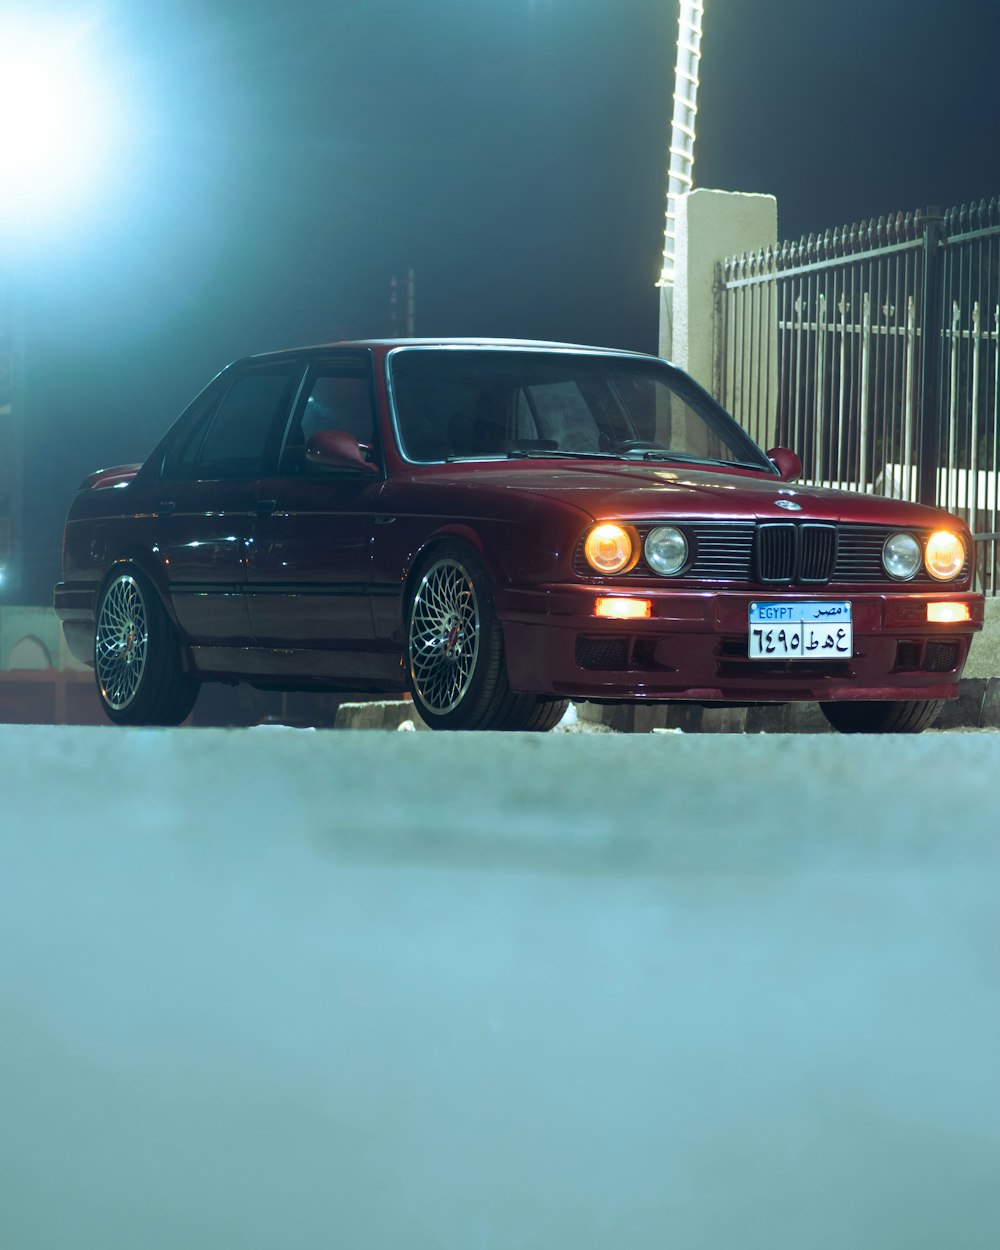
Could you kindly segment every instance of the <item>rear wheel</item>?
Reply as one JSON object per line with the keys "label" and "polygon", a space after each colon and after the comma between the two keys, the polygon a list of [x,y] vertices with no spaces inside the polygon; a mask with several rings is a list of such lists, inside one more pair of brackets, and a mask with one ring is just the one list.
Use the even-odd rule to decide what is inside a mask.
{"label": "rear wheel", "polygon": [[95,672],[99,696],[105,713],[114,723],[134,725],[177,725],[188,716],[199,693],[199,680],[183,672],[179,643],[164,607],[148,582],[138,574],[130,571],[117,573],[106,585],[100,599],[95,634]]}
{"label": "rear wheel", "polygon": [[930,726],[937,717],[943,705],[943,700],[921,700],[917,701],[867,701],[821,702],[819,706],[824,715],[833,728],[842,733],[918,733]]}
{"label": "rear wheel", "polygon": [[568,703],[513,692],[508,684],[501,626],[496,616],[488,575],[478,558],[462,544],[448,543],[435,548],[418,572],[407,613],[407,658],[410,687],[417,710],[430,728],[547,731],[559,722]]}

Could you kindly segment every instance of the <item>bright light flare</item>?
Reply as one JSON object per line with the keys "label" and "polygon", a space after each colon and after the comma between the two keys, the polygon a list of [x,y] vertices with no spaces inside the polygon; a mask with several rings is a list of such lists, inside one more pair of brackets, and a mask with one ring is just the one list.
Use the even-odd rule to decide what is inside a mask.
{"label": "bright light flare", "polygon": [[92,44],[92,27],[85,23],[67,25],[0,15],[0,159],[4,166],[0,183],[0,228],[30,227],[49,214],[70,215],[106,181],[110,170],[114,134],[118,126],[105,69],[99,65]]}
{"label": "bright light flare", "polygon": [[951,624],[970,621],[971,617],[969,605],[963,602],[939,602],[927,604],[927,616],[928,622]]}

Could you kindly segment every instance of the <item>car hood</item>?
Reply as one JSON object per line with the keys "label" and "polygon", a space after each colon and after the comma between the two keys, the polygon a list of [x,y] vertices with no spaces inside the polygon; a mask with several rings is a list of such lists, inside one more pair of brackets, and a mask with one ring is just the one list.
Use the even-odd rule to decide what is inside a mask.
{"label": "car hood", "polygon": [[811,519],[908,526],[932,525],[940,522],[941,510],[858,492],[808,486],[757,473],[723,469],[716,471],[662,463],[596,462],[588,465],[541,462],[478,462],[448,466],[435,481],[500,492],[525,492],[575,507],[592,518],[637,521],[668,517],[699,519]]}

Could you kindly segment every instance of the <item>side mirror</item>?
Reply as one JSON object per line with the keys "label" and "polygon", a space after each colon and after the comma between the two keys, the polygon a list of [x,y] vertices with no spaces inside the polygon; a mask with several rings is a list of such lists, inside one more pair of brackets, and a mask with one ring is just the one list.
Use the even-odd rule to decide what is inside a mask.
{"label": "side mirror", "polygon": [[359,470],[369,474],[379,474],[378,466],[364,459],[360,445],[352,435],[342,430],[321,430],[310,436],[306,445],[306,459],[308,463],[330,468]]}
{"label": "side mirror", "polygon": [[793,451],[787,448],[775,447],[767,452],[768,457],[776,467],[782,479],[786,481],[794,481],[800,477],[802,472],[802,464],[799,456]]}

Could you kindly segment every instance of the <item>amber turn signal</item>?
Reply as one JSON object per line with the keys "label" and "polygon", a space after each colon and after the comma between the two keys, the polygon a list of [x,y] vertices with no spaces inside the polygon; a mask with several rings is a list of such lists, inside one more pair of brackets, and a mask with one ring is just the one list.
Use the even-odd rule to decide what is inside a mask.
{"label": "amber turn signal", "polygon": [[639,599],[619,597],[600,597],[595,600],[594,616],[613,619],[638,619],[651,617],[651,601],[647,599]]}
{"label": "amber turn signal", "polygon": [[956,623],[971,620],[969,605],[963,602],[939,602],[927,604],[927,622],[946,623]]}

